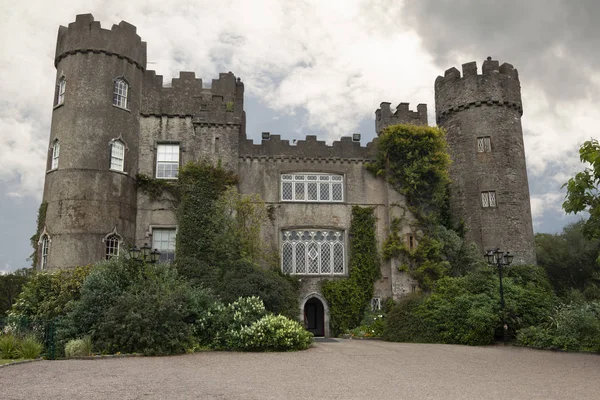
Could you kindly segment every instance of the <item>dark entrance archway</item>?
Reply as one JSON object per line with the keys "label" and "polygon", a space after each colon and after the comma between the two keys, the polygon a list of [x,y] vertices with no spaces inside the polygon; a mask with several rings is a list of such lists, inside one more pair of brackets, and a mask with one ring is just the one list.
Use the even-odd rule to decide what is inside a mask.
{"label": "dark entrance archway", "polygon": [[325,336],[325,312],[323,303],[317,298],[313,297],[306,301],[304,308],[304,320],[306,329],[317,337],[320,336]]}

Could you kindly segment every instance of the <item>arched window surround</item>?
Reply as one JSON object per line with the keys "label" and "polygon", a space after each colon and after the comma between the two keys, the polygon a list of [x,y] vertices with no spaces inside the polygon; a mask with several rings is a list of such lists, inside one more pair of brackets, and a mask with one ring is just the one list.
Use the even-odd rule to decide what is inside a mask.
{"label": "arched window surround", "polygon": [[102,240],[103,243],[105,243],[105,259],[108,260],[114,257],[118,257],[120,253],[120,250],[123,244],[123,238],[118,232],[116,226],[115,226],[112,231],[105,236]]}
{"label": "arched window surround", "polygon": [[49,249],[51,244],[51,238],[49,233],[47,229],[45,225],[41,233],[38,241],[38,245],[40,248],[39,266],[40,270],[46,270],[48,263]]}

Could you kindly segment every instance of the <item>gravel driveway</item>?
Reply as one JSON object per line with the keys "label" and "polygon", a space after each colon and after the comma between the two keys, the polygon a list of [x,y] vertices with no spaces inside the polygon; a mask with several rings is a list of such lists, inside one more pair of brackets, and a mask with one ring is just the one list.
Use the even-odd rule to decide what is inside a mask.
{"label": "gravel driveway", "polygon": [[600,356],[587,354],[569,354],[508,347],[472,347],[444,345],[403,344],[378,341],[339,340],[317,343],[308,351],[289,353],[246,353],[208,352],[169,357],[140,357],[85,360],[43,361],[0,368],[0,399],[290,399],[573,399],[600,399]]}

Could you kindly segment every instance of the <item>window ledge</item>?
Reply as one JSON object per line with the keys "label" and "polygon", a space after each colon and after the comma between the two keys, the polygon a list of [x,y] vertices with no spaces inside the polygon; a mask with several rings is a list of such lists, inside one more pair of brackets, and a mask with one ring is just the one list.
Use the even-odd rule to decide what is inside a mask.
{"label": "window ledge", "polygon": [[64,104],[64,101],[61,103],[53,106],[53,110],[60,108],[60,107],[64,106],[65,102]]}
{"label": "window ledge", "polygon": [[131,112],[131,110],[130,109],[118,106],[119,105],[112,104],[113,107],[127,112]]}
{"label": "window ledge", "polygon": [[109,167],[109,171],[117,173],[128,176],[129,174],[127,172],[123,171],[110,168]]}
{"label": "window ledge", "polygon": [[57,168],[50,169],[46,171],[46,175],[47,174],[54,172],[58,170],[58,166]]}
{"label": "window ledge", "polygon": [[172,181],[176,181],[178,180],[177,176],[176,178],[162,177],[155,177],[155,179],[167,180]]}
{"label": "window ledge", "polygon": [[346,204],[348,203],[344,201],[316,201],[312,200],[308,201],[294,200],[280,200],[280,203],[285,204],[343,204],[341,205]]}

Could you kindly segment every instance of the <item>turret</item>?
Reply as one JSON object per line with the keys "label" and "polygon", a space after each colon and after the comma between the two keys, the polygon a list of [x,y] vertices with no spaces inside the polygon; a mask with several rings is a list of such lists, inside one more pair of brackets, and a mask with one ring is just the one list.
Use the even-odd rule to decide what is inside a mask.
{"label": "turret", "polygon": [[409,103],[404,102],[399,104],[393,114],[390,105],[392,104],[388,102],[382,102],[379,109],[376,110],[376,116],[375,120],[376,126],[376,133],[379,135],[384,128],[391,125],[399,124],[428,125],[427,108],[427,104],[417,104],[417,111],[413,111],[409,110]]}
{"label": "turret", "polygon": [[451,208],[455,217],[465,223],[468,229],[467,238],[476,243],[482,253],[489,249],[498,248],[515,254],[515,263],[536,263],[535,248],[521,119],[523,113],[518,72],[511,64],[501,64],[489,57],[483,64],[482,74],[478,74],[476,62],[462,64],[462,74],[455,68],[448,69],[443,77],[439,76],[435,82],[436,119],[438,124],[446,130],[451,160]]}
{"label": "turret", "polygon": [[146,65],[146,45],[136,33],[136,27],[124,21],[108,30],[103,29],[91,14],[77,15],[75,22],[59,28],[55,61],[57,87],[52,118],[47,169],[43,200],[48,203],[44,234],[49,239],[46,245],[47,257],[40,257],[38,268],[51,269],[84,265],[117,253],[117,249],[124,251],[125,243],[133,243],[136,211],[136,194],[135,177],[137,169],[140,100],[143,75]]}

